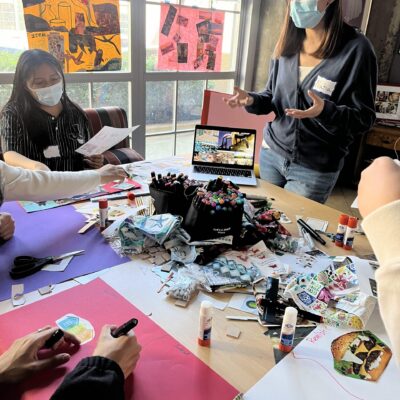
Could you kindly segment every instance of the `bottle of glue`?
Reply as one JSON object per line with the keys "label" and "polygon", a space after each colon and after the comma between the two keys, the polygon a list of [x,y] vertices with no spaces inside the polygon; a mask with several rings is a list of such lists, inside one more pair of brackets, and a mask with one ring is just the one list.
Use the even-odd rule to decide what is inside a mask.
{"label": "bottle of glue", "polygon": [[129,192],[127,195],[128,205],[132,207],[136,207],[136,201],[135,197],[136,197],[134,193],[133,192]]}
{"label": "bottle of glue", "polygon": [[341,214],[339,218],[339,221],[336,235],[335,240],[335,245],[339,247],[343,247],[344,237],[347,228],[349,217],[349,216],[345,214]]}
{"label": "bottle of glue", "polygon": [[106,228],[108,217],[108,201],[105,199],[100,199],[99,202],[99,219],[100,231],[102,231]]}
{"label": "bottle of glue", "polygon": [[351,250],[353,247],[355,230],[356,230],[358,223],[358,219],[354,217],[350,217],[348,221],[348,223],[346,231],[344,238],[343,247],[345,250]]}
{"label": "bottle of glue", "polygon": [[213,307],[211,301],[202,301],[200,309],[199,320],[199,329],[198,344],[201,346],[205,346],[209,347],[211,342],[212,317]]}
{"label": "bottle of glue", "polygon": [[286,307],[284,315],[281,329],[281,333],[279,345],[279,350],[283,352],[290,352],[293,348],[297,318],[298,312],[296,308],[292,307]]}

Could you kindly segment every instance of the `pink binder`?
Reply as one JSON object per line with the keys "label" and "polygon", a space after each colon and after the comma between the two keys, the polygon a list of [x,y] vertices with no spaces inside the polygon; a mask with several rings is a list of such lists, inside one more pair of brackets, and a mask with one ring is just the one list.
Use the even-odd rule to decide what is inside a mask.
{"label": "pink binder", "polygon": [[256,129],[257,133],[256,146],[256,163],[258,163],[259,153],[263,138],[263,130],[267,122],[272,122],[276,115],[273,112],[267,115],[257,115],[248,113],[244,108],[238,108],[232,109],[226,105],[223,99],[231,96],[230,94],[222,93],[209,90],[204,90],[204,96],[201,123],[207,125],[211,125],[236,128],[251,129]]}

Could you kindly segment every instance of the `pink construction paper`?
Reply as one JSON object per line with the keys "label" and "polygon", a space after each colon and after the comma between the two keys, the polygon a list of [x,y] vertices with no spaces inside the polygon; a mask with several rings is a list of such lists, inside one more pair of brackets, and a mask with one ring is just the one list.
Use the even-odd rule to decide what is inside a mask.
{"label": "pink construction paper", "polygon": [[[191,71],[213,71],[217,72],[221,70],[222,45],[223,37],[223,29],[225,14],[223,11],[216,11],[177,5],[173,4],[161,4],[161,11],[159,35],[158,64],[158,70]],[[205,22],[208,17],[212,33],[209,36],[209,42],[201,43],[197,24]],[[176,13],[167,35],[162,32],[170,7],[176,8]],[[187,62],[178,62],[178,46],[187,44]],[[215,63],[213,68],[207,67],[210,57],[208,50],[214,51]]]}
{"label": "pink construction paper", "polygon": [[11,393],[2,393],[2,397],[11,400],[21,395],[23,400],[39,400],[48,399],[60,384],[65,374],[73,369],[76,364],[83,358],[91,355],[95,347],[102,325],[109,323],[119,325],[134,317],[140,320],[135,332],[142,347],[141,357],[134,373],[125,382],[126,399],[145,400],[163,400],[167,399],[182,400],[232,400],[239,392],[149,318],[102,280],[97,279],[88,284],[79,286],[0,316],[0,353],[4,352],[14,340],[48,324],[55,325],[56,320],[70,312],[91,322],[96,332],[95,339],[82,346],[72,357],[66,366],[35,375],[23,384],[15,387]]}
{"label": "pink construction paper", "polygon": [[222,93],[208,90],[204,90],[204,97],[201,121],[202,124],[217,126],[248,129],[254,129],[257,131],[256,142],[255,159],[257,164],[259,157],[259,153],[263,139],[263,132],[267,123],[273,121],[276,115],[272,112],[267,115],[257,115],[249,113],[243,108],[230,108],[222,99],[233,96],[230,94]]}

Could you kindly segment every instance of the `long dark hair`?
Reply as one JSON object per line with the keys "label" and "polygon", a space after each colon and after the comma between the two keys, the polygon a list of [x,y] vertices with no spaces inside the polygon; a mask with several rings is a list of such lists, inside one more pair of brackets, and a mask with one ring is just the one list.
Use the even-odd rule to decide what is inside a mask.
{"label": "long dark hair", "polygon": [[39,112],[40,104],[32,95],[27,86],[27,82],[37,68],[42,65],[46,64],[54,68],[61,77],[63,85],[63,94],[61,99],[64,108],[68,109],[72,107],[83,113],[81,108],[72,102],[66,94],[65,85],[65,79],[61,65],[57,59],[48,52],[38,49],[28,50],[22,53],[18,61],[15,72],[11,96],[4,108],[3,113],[7,108],[7,104],[16,107],[31,140],[42,149],[47,148],[50,144],[50,139],[47,121],[43,118],[43,114]]}
{"label": "long dark hair", "polygon": [[[317,58],[323,59],[332,57],[341,47],[343,44],[345,23],[343,17],[343,13],[342,0],[334,0],[327,8],[323,18],[324,34],[320,47],[311,55]],[[274,53],[274,58],[287,57],[297,54],[302,50],[304,40],[306,36],[305,29],[296,27],[290,15],[290,0],[287,0],[287,7],[285,19]]]}

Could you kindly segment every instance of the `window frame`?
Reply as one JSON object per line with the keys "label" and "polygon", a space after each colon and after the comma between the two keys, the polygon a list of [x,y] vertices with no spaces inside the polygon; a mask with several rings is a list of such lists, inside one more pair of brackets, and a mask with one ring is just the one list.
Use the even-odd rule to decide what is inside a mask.
{"label": "window frame", "polygon": [[[174,148],[176,152],[176,137],[181,133],[186,133],[192,130],[176,130],[177,124],[176,118],[177,88],[177,81],[208,80],[233,80],[235,85],[241,86],[248,90],[250,89],[253,81],[254,57],[256,49],[256,40],[258,29],[259,13],[261,0],[242,0],[241,11],[232,13],[240,14],[238,45],[235,70],[219,72],[204,72],[174,71],[168,72],[146,71],[146,5],[153,2],[140,0],[130,0],[130,13],[129,18],[130,26],[131,44],[129,56],[130,66],[130,72],[97,72],[73,73],[65,74],[67,84],[72,83],[89,84],[89,106],[92,102],[92,87],[94,83],[111,82],[124,82],[128,83],[129,124],[140,125],[132,137],[132,145],[140,154],[145,154],[146,146],[146,82],[175,81],[174,131],[155,133],[150,136],[174,135],[175,139]],[[14,73],[0,73],[0,85],[13,83]]]}

